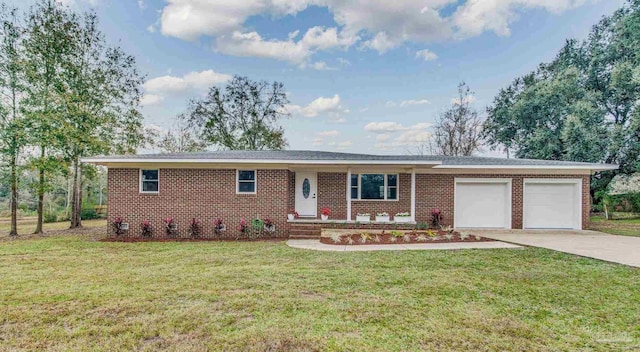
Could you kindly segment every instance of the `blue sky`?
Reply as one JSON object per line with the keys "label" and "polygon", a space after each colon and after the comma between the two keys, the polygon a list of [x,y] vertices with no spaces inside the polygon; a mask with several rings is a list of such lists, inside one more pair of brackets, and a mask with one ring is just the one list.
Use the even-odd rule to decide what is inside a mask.
{"label": "blue sky", "polygon": [[245,75],[255,80],[282,81],[289,95],[292,116],[283,122],[290,148],[392,154],[404,153],[428,138],[431,126],[438,114],[450,106],[459,82],[466,81],[475,93],[474,105],[482,114],[497,92],[518,76],[533,70],[539,63],[552,59],[567,38],[585,38],[593,24],[625,3],[621,0],[414,0],[398,1],[330,0],[63,0],[69,6],[80,9],[94,8],[100,17],[101,26],[110,42],[119,44],[128,52],[137,57],[141,71],[147,74],[143,112],[146,124],[166,129],[174,125],[176,115],[183,111],[189,98],[202,96],[209,85],[222,85],[233,74]]}

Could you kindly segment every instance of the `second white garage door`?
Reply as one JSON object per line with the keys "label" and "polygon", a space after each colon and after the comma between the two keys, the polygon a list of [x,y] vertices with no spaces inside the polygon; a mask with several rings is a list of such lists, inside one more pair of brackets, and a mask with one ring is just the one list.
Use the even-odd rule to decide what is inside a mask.
{"label": "second white garage door", "polygon": [[511,179],[456,179],[454,203],[455,208],[454,213],[454,226],[460,228],[511,228]]}
{"label": "second white garage door", "polygon": [[534,179],[524,179],[524,186],[523,215],[523,222],[524,228],[571,229],[581,229],[581,180],[563,179],[556,180]]}

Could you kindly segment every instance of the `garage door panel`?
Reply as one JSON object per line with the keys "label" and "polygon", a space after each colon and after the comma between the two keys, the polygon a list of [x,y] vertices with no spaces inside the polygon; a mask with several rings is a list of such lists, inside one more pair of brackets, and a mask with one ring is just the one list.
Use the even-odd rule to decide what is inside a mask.
{"label": "garage door panel", "polygon": [[525,228],[574,229],[580,228],[579,217],[581,211],[579,203],[580,192],[576,183],[569,183],[565,182],[557,183],[530,182],[525,184],[524,190],[523,221]]}
{"label": "garage door panel", "polygon": [[510,200],[508,183],[461,182],[456,184],[455,209],[455,226],[462,228],[506,228],[510,227]]}

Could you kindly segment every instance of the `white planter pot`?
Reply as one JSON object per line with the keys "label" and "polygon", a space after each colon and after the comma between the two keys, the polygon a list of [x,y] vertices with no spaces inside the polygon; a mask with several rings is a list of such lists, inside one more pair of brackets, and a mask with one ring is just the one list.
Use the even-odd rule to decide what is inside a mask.
{"label": "white planter pot", "polygon": [[370,222],[370,216],[363,216],[357,215],[356,218],[356,222]]}
{"label": "white planter pot", "polygon": [[376,222],[390,222],[390,216],[376,216]]}
{"label": "white planter pot", "polygon": [[401,216],[399,217],[397,216],[393,218],[396,223],[409,223],[411,221],[411,217],[409,216]]}
{"label": "white planter pot", "polygon": [[287,214],[287,217],[289,221],[291,221],[295,219],[295,214]]}
{"label": "white planter pot", "polygon": [[322,222],[323,221],[327,221],[329,217],[328,215],[321,215]]}

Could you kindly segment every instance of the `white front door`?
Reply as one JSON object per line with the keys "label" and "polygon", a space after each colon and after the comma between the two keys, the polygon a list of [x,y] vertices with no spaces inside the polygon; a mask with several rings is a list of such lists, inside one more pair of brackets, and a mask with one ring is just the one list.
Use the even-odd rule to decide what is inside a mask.
{"label": "white front door", "polygon": [[317,217],[317,172],[295,172],[295,209],[301,217]]}

